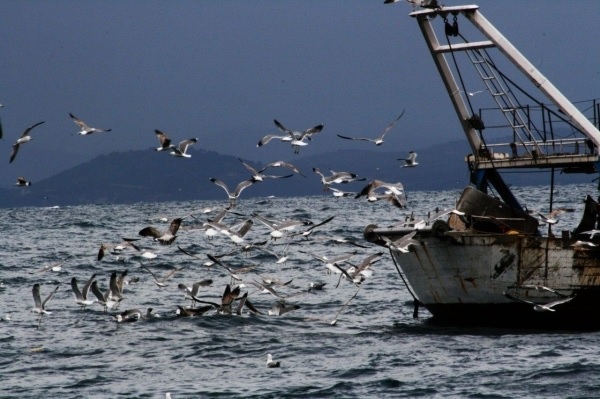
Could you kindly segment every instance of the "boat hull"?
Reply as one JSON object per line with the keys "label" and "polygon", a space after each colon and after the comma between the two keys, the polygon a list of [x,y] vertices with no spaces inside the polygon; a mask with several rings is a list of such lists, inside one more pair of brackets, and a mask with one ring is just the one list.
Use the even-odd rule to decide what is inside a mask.
{"label": "boat hull", "polygon": [[[571,238],[538,237],[516,234],[476,234],[469,232],[440,231],[433,228],[420,231],[415,237],[418,243],[410,246],[408,252],[390,249],[392,256],[419,302],[438,320],[451,323],[508,326],[518,325],[543,328],[588,329],[600,329],[600,317],[595,310],[600,302],[600,250],[590,247],[575,245]],[[536,311],[532,304],[513,300],[506,296],[507,292],[514,297],[535,303],[548,303],[562,297],[574,296],[570,302],[556,306],[550,311]],[[543,287],[550,287],[559,293],[538,289]]]}

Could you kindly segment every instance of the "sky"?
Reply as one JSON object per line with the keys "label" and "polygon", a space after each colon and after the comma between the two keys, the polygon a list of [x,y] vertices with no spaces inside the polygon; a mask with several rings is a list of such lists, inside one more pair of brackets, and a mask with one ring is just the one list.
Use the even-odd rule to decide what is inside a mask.
{"label": "sky", "polygon": [[[411,150],[465,138],[415,20],[408,16],[413,7],[405,2],[385,6],[382,1],[321,0],[121,1],[23,1],[0,1],[0,104],[0,116],[4,132],[0,145],[0,160],[5,153],[5,166],[0,169],[0,188],[14,184],[18,175],[37,181],[102,154],[135,150],[149,150],[158,145],[154,129],[165,131],[175,142],[197,136],[197,147],[264,163],[280,159],[294,162],[290,145],[276,141],[258,149],[256,144],[264,135],[279,133],[272,120],[276,119],[292,130],[303,130],[321,123],[326,127],[299,155],[317,154],[343,148],[367,148],[367,143],[344,141],[335,136],[375,137],[405,109],[405,114],[377,151],[397,151],[402,156]],[[480,10],[535,66],[572,100],[600,98],[600,44],[597,19],[600,3],[593,0],[565,1],[479,0]],[[33,140],[22,147],[14,163],[8,164],[11,146],[25,128],[39,121],[46,121],[32,132]],[[113,129],[108,133],[78,137],[70,112],[93,126]],[[446,0],[445,5],[465,4],[458,1]]]}

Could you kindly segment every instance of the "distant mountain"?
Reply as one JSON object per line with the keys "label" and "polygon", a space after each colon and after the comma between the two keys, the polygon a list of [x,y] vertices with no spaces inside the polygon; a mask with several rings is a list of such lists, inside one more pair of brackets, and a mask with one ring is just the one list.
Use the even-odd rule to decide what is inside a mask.
{"label": "distant mountain", "polygon": [[[164,153],[157,153],[149,149],[144,151],[116,152],[101,156],[26,187],[0,189],[0,207],[71,205],[100,203],[104,204],[123,203],[198,200],[218,200],[227,201],[225,191],[210,182],[211,176],[227,183],[232,190],[241,181],[249,178],[250,174],[236,157],[203,150],[193,149],[191,159],[176,158]],[[398,159],[408,155],[374,150],[345,150],[310,156],[291,156],[286,160],[297,166],[306,177],[295,175],[289,178],[264,181],[246,189],[242,194],[241,198],[272,196],[282,197],[316,195],[332,195],[323,192],[319,176],[312,171],[313,166],[322,170],[349,171],[365,178],[366,182],[355,182],[337,187],[345,191],[359,191],[369,180],[376,179],[392,182],[402,182],[407,191],[433,191],[465,187],[468,183],[469,177],[464,158],[470,151],[465,141],[456,141],[418,150],[418,166],[413,168],[402,168],[404,162]],[[548,178],[541,179],[540,174],[516,174],[508,179],[508,184],[521,185],[547,184]],[[268,173],[286,175],[289,169],[274,169]],[[588,182],[592,178],[588,176],[577,176],[575,182]],[[557,174],[557,181],[559,185],[565,177]],[[246,161],[251,165],[262,167],[260,163]]]}

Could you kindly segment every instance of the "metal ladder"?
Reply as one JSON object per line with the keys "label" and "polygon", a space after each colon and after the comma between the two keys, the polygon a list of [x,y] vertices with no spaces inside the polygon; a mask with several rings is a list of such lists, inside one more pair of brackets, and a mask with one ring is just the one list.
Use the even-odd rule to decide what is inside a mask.
{"label": "metal ladder", "polygon": [[[490,66],[489,62],[482,54],[480,50],[476,49],[466,51],[470,60],[501,111],[504,117],[512,130],[514,135],[526,152],[528,156],[534,158],[543,154],[542,150],[534,138],[521,108],[516,106],[514,101],[514,97],[510,91],[497,76],[495,69]],[[524,142],[532,143],[536,150],[535,156]],[[513,148],[514,155],[516,156],[516,149]]]}

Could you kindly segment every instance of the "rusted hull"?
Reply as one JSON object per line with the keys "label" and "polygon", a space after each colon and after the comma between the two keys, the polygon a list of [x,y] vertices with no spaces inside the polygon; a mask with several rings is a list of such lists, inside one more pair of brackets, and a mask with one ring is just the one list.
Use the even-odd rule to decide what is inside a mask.
{"label": "rusted hull", "polygon": [[[478,234],[451,231],[437,236],[432,230],[422,230],[416,237],[419,244],[412,245],[407,253],[392,249],[392,255],[419,301],[439,320],[462,323],[512,325],[516,324],[548,327],[554,325],[559,328],[600,328],[600,314],[596,310],[600,304],[600,248],[574,245],[574,239],[502,234]],[[520,298],[537,303],[547,303],[557,299],[556,293],[528,288],[532,286],[551,287],[564,296],[576,296],[569,302],[558,306],[552,311],[537,312],[530,304],[512,301],[503,294],[509,292]]]}

